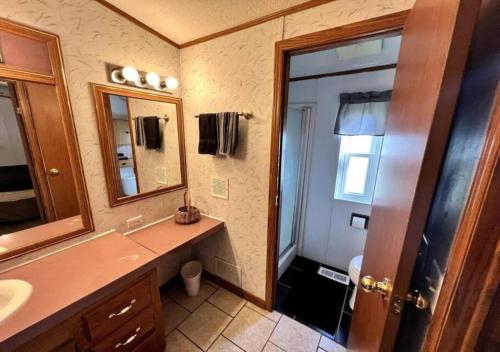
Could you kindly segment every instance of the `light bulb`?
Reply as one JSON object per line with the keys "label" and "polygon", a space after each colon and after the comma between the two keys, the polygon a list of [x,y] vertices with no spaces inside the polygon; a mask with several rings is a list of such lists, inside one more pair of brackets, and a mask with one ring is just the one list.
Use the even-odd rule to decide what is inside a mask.
{"label": "light bulb", "polygon": [[137,87],[144,88],[148,85],[148,84],[145,78],[139,75],[138,75],[137,79],[134,82],[134,83]]}
{"label": "light bulb", "polygon": [[158,87],[160,83],[160,77],[157,73],[153,72],[150,72],[146,74],[146,82],[150,85],[156,87]]}
{"label": "light bulb", "polygon": [[165,80],[165,84],[168,89],[173,90],[177,88],[178,86],[178,82],[176,78],[172,77],[167,77]]}
{"label": "light bulb", "polygon": [[122,69],[122,74],[124,78],[128,81],[137,81],[138,77],[139,79],[139,74],[137,70],[134,68],[130,66],[127,66]]}
{"label": "light bulb", "polygon": [[122,84],[126,82],[126,80],[123,75],[120,69],[114,69],[111,73],[111,80],[116,83],[122,83]]}

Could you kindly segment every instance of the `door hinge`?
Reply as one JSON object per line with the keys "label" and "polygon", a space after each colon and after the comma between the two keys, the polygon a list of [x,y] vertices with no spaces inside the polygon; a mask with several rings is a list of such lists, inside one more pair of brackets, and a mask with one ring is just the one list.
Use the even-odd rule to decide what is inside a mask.
{"label": "door hinge", "polygon": [[16,107],[16,109],[15,109],[18,115],[22,115],[22,111],[20,107]]}
{"label": "door hinge", "polygon": [[392,302],[392,310],[391,308],[392,313],[396,315],[400,315],[404,306],[405,301],[401,297],[397,296],[394,296]]}
{"label": "door hinge", "polygon": [[279,195],[276,195],[275,198],[275,206],[277,207],[279,204]]}

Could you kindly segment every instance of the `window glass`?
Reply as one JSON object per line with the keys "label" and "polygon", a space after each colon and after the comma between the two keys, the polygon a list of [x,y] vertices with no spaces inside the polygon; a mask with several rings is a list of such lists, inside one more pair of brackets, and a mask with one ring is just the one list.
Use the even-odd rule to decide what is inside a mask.
{"label": "window glass", "polygon": [[362,195],[365,193],[365,188],[366,182],[369,163],[369,157],[354,156],[348,157],[346,176],[345,175],[344,192],[347,193],[352,193]]}
{"label": "window glass", "polygon": [[340,140],[340,147],[335,186],[335,192],[334,197],[338,199],[367,204],[371,204],[374,191],[382,142],[383,137],[375,136],[361,136],[339,136]]}
{"label": "window glass", "polygon": [[341,142],[345,144],[347,153],[360,153],[365,154],[371,152],[373,136],[344,136]]}

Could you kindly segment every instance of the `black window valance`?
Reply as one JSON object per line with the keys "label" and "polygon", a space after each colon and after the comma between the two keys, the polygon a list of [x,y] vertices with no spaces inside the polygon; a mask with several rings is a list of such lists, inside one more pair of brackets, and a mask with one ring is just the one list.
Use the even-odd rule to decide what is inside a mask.
{"label": "black window valance", "polygon": [[346,93],[340,94],[340,104],[334,130],[334,134],[345,135],[368,135],[381,136],[385,134],[385,129],[392,92],[391,90],[377,92],[377,91],[366,92]]}

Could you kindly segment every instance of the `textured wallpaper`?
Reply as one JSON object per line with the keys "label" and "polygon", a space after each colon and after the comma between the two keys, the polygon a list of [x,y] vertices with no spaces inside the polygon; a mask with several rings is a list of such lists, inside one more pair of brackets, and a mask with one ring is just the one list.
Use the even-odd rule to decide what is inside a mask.
{"label": "textured wallpaper", "polygon": [[[153,70],[164,76],[179,76],[179,51],[173,47],[112,12],[95,1],[91,0],[0,0],[0,16],[24,24],[60,35],[63,57],[70,98],[75,122],[92,211],[97,233],[113,228],[124,231],[126,219],[142,214],[146,223],[172,214],[175,208],[182,200],[182,191],[160,196],[114,208],[108,207],[108,202],[97,129],[95,110],[89,82],[107,83],[104,63],[109,62],[122,65],[131,64],[139,69]],[[0,269],[9,266],[93,236],[90,234],[5,263],[0,264]]]}
{"label": "textured wallpaper", "polygon": [[[211,237],[198,245],[195,252],[209,271],[214,269],[214,255],[242,267],[242,287],[258,297],[264,298],[265,292],[270,148],[273,100],[274,48],[275,42],[282,39],[283,32],[287,38],[333,27],[410,8],[414,1],[398,0],[338,0],[331,3],[222,37],[181,50],[181,75],[186,123],[189,182],[195,204],[205,212],[224,219],[227,225],[227,232]],[[252,110],[255,117],[249,121],[243,120],[240,132],[241,142],[237,155],[233,158],[217,157],[197,154],[198,127],[193,115],[204,112]],[[212,175],[227,177],[229,181],[229,200],[213,198],[210,191],[210,179]]]}
{"label": "textured wallpaper", "polygon": [[[266,250],[267,207],[270,137],[273,96],[274,43],[282,37],[282,18],[202,44],[181,50],[183,95],[187,144],[189,182],[194,204],[204,212],[225,219],[227,227],[227,234],[220,234],[200,244],[198,253],[206,268],[213,270],[213,256],[216,255],[243,268],[243,288],[262,298],[264,294]],[[197,154],[198,134],[198,120],[193,117],[200,113],[226,111],[242,111],[251,110],[255,116],[250,120],[240,119],[240,137],[237,152],[234,157],[218,157]],[[229,201],[211,197],[210,179],[212,175],[227,177],[229,181]]]}

